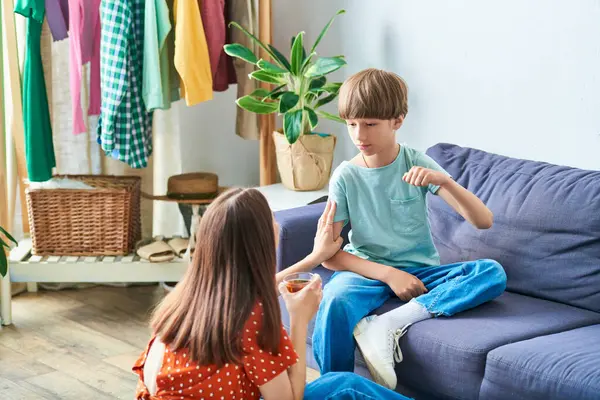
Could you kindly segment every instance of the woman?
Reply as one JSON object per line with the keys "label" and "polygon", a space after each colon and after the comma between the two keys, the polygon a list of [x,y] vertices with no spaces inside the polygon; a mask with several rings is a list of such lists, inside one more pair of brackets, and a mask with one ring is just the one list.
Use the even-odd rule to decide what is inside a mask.
{"label": "woman", "polygon": [[[148,346],[133,368],[140,378],[135,399],[153,400],[190,399],[258,399],[262,396],[265,400],[370,398],[407,399],[357,375],[349,373],[329,373],[306,386],[306,342],[308,323],[317,311],[322,295],[321,280],[317,277],[298,293],[290,294],[284,285],[278,285],[291,319],[289,337],[282,325],[276,290],[276,251],[278,228],[266,199],[256,189],[232,189],[218,197],[207,210],[199,226],[197,243],[192,262],[182,280],[155,310],[151,323],[153,334]],[[315,266],[328,259],[340,249],[342,239],[333,240],[332,225],[336,205],[328,204],[319,224],[312,253],[296,265]]]}

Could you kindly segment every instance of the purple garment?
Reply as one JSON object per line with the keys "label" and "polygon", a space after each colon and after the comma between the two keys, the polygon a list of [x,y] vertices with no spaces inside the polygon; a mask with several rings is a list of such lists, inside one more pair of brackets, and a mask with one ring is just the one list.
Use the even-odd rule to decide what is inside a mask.
{"label": "purple garment", "polygon": [[45,0],[45,7],[48,24],[53,37],[54,41],[62,40],[68,37],[69,19],[68,0]]}

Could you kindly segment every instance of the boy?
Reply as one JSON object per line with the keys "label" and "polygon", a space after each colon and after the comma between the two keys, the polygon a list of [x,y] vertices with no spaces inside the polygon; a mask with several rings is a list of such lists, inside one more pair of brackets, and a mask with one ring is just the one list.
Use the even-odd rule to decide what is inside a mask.
{"label": "boy", "polygon": [[[448,316],[475,307],[500,295],[506,287],[506,275],[501,266],[493,260],[481,260],[441,266],[438,253],[433,243],[427,218],[426,193],[439,195],[458,213],[478,229],[489,229],[493,221],[493,214],[477,197],[458,184],[430,157],[409,147],[396,143],[395,131],[401,127],[407,112],[407,86],[397,74],[369,68],[352,76],[341,87],[339,97],[339,114],[347,123],[350,136],[360,153],[349,162],[343,162],[331,176],[330,196],[337,206],[333,229],[334,239],[338,237],[344,225],[351,220],[350,243],[324,264],[326,268],[337,271],[324,288],[322,301],[316,319],[313,337],[313,350],[322,374],[332,371],[354,371],[355,339],[376,382],[393,389],[397,386],[393,362],[401,362],[402,356],[398,343],[409,325],[436,316]],[[380,316],[365,317],[392,296],[396,296],[407,303]]]}

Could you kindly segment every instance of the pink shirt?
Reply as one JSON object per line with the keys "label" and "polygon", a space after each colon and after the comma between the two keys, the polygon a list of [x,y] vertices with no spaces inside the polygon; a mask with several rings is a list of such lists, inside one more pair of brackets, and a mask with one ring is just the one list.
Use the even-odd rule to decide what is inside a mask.
{"label": "pink shirt", "polygon": [[100,37],[101,33],[99,8],[101,0],[69,0],[70,74],[70,85],[72,100],[73,134],[79,134],[87,131],[83,118],[83,113],[81,107],[82,66],[86,63],[90,62],[90,95],[88,115],[100,115]]}

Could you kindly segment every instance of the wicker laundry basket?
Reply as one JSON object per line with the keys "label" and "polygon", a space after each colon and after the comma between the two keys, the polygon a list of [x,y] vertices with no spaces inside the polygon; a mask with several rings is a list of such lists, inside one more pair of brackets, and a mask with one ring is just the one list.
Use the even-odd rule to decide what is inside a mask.
{"label": "wicker laundry basket", "polygon": [[36,255],[65,255],[76,256],[125,255],[130,253],[141,236],[140,204],[141,178],[129,176],[89,175],[59,175],[54,178],[66,178],[82,181],[95,189],[27,189],[26,197],[32,242],[32,253]]}

